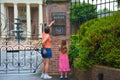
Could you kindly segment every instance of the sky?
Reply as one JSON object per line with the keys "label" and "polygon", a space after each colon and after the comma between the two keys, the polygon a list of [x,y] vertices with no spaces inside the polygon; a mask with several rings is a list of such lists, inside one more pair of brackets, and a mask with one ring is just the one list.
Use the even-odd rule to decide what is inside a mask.
{"label": "sky", "polygon": [[78,1],[79,2],[83,2],[84,1],[88,3],[88,2],[89,1],[89,3],[94,4],[98,4],[97,7],[97,11],[101,10],[102,9],[106,8],[111,11],[115,11],[119,8],[117,8],[117,4],[116,0],[95,0],[91,1],[93,0],[72,0],[72,2]]}

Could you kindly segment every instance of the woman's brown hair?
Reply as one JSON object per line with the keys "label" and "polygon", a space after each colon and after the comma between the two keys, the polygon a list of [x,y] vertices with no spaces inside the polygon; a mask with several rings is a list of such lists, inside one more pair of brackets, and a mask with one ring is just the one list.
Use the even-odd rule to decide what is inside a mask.
{"label": "woman's brown hair", "polygon": [[60,49],[63,54],[66,53],[67,53],[68,50],[67,49],[66,40],[62,40],[61,44],[61,48]]}

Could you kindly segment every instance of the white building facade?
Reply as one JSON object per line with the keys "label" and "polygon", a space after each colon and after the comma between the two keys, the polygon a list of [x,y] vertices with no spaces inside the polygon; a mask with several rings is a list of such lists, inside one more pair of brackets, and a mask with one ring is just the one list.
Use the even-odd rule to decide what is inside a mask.
{"label": "white building facade", "polygon": [[37,38],[33,36],[36,35],[38,39],[40,37],[41,37],[42,32],[43,16],[43,0],[0,0],[0,25],[1,23],[0,28],[0,32],[1,32],[0,34],[1,38],[5,38],[7,36],[5,35],[10,35],[12,30],[16,30],[16,26],[18,25],[15,24],[17,20],[16,19],[16,18],[20,18],[22,20],[21,24],[22,22],[22,27],[24,31],[24,34],[26,38]]}

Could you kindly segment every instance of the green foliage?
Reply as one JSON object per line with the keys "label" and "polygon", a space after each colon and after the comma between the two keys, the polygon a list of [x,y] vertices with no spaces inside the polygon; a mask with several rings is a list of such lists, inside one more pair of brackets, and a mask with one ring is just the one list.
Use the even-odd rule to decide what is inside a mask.
{"label": "green foliage", "polygon": [[69,0],[46,0],[46,2],[67,2],[71,0]]}
{"label": "green foliage", "polygon": [[[73,56],[71,57],[75,58],[74,63],[74,67],[78,68],[79,69],[86,70],[84,69],[92,67],[93,64],[97,64],[109,66],[117,68],[120,68],[120,11],[117,12],[113,14],[113,15],[101,18],[91,20],[87,22],[80,26],[80,29],[76,35],[77,42],[73,37],[72,39],[71,37],[72,42],[74,42],[76,41],[76,43],[71,43],[71,46],[74,47],[78,47],[79,51],[76,52],[77,56]],[[74,52],[75,55],[74,49],[71,49],[70,52]],[[77,44],[78,46],[75,45]]]}
{"label": "green foliage", "polygon": [[[72,44],[70,45],[70,50],[69,50],[69,60],[70,60],[71,67],[73,64],[74,57],[77,57],[78,56],[79,49],[81,49],[79,48],[79,45],[75,44],[78,43],[78,40],[79,40],[77,35],[73,35],[71,36],[71,42]],[[73,57],[73,56],[75,56]]]}
{"label": "green foliage", "polygon": [[105,9],[100,9],[98,12],[98,14],[103,14],[113,12],[111,11],[107,8],[103,8]]}
{"label": "green foliage", "polygon": [[77,3],[72,3],[70,10],[70,14],[71,22],[73,25],[77,22],[78,22],[82,23],[86,21],[97,17],[96,6],[91,4],[86,3],[82,3],[76,2]]}
{"label": "green foliage", "polygon": [[120,7],[120,0],[116,0],[118,4],[118,7]]}

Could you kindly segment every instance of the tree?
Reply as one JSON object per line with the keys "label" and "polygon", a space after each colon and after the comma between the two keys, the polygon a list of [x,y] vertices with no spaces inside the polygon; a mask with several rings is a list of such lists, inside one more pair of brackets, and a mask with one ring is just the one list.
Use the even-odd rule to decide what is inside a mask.
{"label": "tree", "polygon": [[118,4],[118,7],[120,7],[120,0],[116,0]]}
{"label": "tree", "polygon": [[106,13],[110,12],[109,9],[105,8],[104,9],[100,9],[98,12],[98,14]]}
{"label": "tree", "polygon": [[[96,6],[92,4],[87,3],[83,2],[85,3],[76,2],[78,3],[72,3],[70,10],[71,15],[70,16],[72,25],[75,25],[76,23],[79,25],[85,22],[86,21],[97,17],[97,13]],[[78,24],[78,23],[79,23],[80,24]]]}

